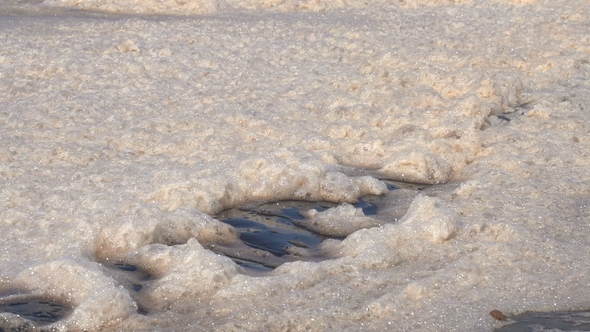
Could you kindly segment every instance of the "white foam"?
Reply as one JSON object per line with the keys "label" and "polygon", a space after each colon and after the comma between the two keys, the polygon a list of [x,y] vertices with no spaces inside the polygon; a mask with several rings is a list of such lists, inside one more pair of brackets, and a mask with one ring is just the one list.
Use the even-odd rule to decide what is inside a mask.
{"label": "white foam", "polygon": [[[2,4],[0,57],[0,293],[51,297],[72,304],[73,315],[46,327],[64,330],[98,329],[249,330],[490,330],[501,325],[488,315],[495,308],[509,315],[528,310],[588,309],[588,298],[582,290],[590,285],[589,173],[589,44],[586,26],[590,13],[588,1],[458,1],[424,0],[398,2],[300,1],[137,2],[97,1]],[[366,218],[348,204],[312,216],[331,234],[349,235],[343,240],[325,240],[318,250],[334,259],[317,262],[288,262],[266,275],[245,272],[229,259],[206,250],[210,245],[239,246],[236,230],[210,217],[222,210],[254,202],[286,200],[329,201],[350,204],[368,194],[383,195],[377,215]],[[435,184],[417,193],[409,190],[388,192],[379,178]],[[133,16],[54,9],[63,8],[122,12]],[[4,312],[10,329],[25,324]],[[138,271],[119,271],[114,264],[134,265]],[[193,16],[140,16],[144,14],[189,14]]]}
{"label": "white foam", "polygon": [[123,288],[118,286],[115,281],[103,274],[99,265],[86,262],[78,263],[72,260],[64,259],[45,263],[40,263],[21,272],[14,281],[34,293],[60,300],[74,307],[73,312],[64,321],[60,321],[54,325],[58,330],[77,329],[91,329],[108,324],[115,324],[133,314],[137,311],[137,305],[128,292]]}
{"label": "white foam", "polygon": [[317,233],[329,236],[339,236],[341,237],[349,235],[358,230],[378,226],[381,224],[378,220],[365,216],[361,208],[355,208],[354,206],[345,203],[337,207],[320,212],[314,209],[307,211],[304,215],[310,219],[299,223],[300,225]]}
{"label": "white foam", "polygon": [[223,257],[203,248],[196,239],[190,239],[186,244],[174,246],[168,246],[157,244],[143,247],[132,253],[127,257],[127,261],[147,272],[156,279],[145,284],[141,297],[148,310],[161,310],[193,301],[197,298],[201,298],[213,295],[218,290],[228,285],[233,277],[237,272],[237,266],[228,258]]}

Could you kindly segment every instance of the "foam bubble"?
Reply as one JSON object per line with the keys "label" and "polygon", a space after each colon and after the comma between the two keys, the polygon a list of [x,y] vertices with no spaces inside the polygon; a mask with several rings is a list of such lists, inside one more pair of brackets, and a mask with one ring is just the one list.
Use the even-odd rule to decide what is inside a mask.
{"label": "foam bubble", "polygon": [[308,211],[305,215],[309,220],[298,222],[299,225],[320,234],[331,236],[339,236],[343,237],[351,234],[360,229],[379,226],[381,223],[374,218],[366,217],[361,208],[356,208],[349,204],[342,204],[337,207],[320,212],[314,209]]}
{"label": "foam bubble", "polygon": [[186,244],[171,246],[156,244],[140,248],[127,256],[126,261],[145,270],[153,276],[154,280],[144,283],[141,296],[150,300],[143,300],[148,310],[159,310],[183,303],[192,301],[196,298],[208,297],[229,284],[238,271],[237,266],[228,258],[216,254],[206,249],[195,239],[190,239]]}
{"label": "foam bubble", "polygon": [[61,329],[95,329],[115,323],[128,317],[137,311],[137,304],[126,290],[117,286],[115,281],[103,274],[100,265],[87,262],[80,262],[64,259],[45,263],[41,263],[30,267],[19,274],[15,281],[35,293],[55,298],[72,305],[73,311],[68,317],[51,325]]}
{"label": "foam bubble", "polygon": [[398,157],[388,162],[379,172],[392,179],[402,181],[420,183],[443,183],[449,181],[452,175],[452,169],[448,162],[441,158],[430,153],[421,153],[417,151],[407,151],[399,154]]}

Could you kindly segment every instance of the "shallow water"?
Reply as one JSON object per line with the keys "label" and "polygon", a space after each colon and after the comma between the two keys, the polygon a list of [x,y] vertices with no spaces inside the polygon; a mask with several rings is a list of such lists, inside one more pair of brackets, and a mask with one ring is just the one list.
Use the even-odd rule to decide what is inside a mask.
{"label": "shallow water", "polygon": [[[248,246],[271,254],[278,257],[289,256],[283,261],[304,260],[318,261],[330,257],[312,253],[329,236],[315,233],[305,228],[305,224],[310,221],[304,216],[307,211],[313,209],[320,212],[338,205],[334,203],[326,202],[282,201],[227,210],[215,216],[219,220],[232,226],[238,231],[240,240]],[[369,202],[376,197],[360,198],[353,206],[357,209],[361,209],[364,215],[376,215],[378,209],[376,205]],[[235,262],[244,267],[263,270],[276,267],[277,259],[261,264],[237,258]],[[222,253],[233,258],[238,255],[241,248],[237,248],[237,252],[233,256],[228,250]],[[211,250],[216,251],[217,246],[213,246]],[[340,237],[331,237],[337,239],[343,239]]]}
{"label": "shallow water", "polygon": [[42,326],[45,325],[56,322],[68,316],[71,312],[72,308],[65,304],[52,299],[38,297],[18,294],[7,296],[2,296],[0,299],[0,313],[8,313],[16,315]]}
{"label": "shallow water", "polygon": [[[248,204],[244,206],[223,211],[215,216],[215,218],[234,227],[238,231],[241,242],[252,248],[260,250],[252,257],[253,261],[245,259],[243,246],[234,244],[230,248],[212,244],[207,247],[214,251],[232,258],[239,266],[259,271],[269,271],[283,263],[299,260],[310,261],[319,261],[332,258],[319,248],[323,241],[328,238],[342,240],[346,237],[314,232],[314,228],[306,225],[316,221],[307,214],[311,210],[322,212],[338,206],[339,204],[325,201],[321,202],[293,201],[281,201],[279,202],[259,203]],[[378,214],[378,203],[383,200],[382,196],[369,195],[359,198],[357,202],[351,205],[356,209],[360,209],[365,216],[373,216]],[[385,181],[388,190],[404,189],[413,190],[422,190],[429,186],[416,184],[389,181]],[[267,260],[268,252],[274,256]],[[356,230],[366,228],[362,226],[354,229]]]}

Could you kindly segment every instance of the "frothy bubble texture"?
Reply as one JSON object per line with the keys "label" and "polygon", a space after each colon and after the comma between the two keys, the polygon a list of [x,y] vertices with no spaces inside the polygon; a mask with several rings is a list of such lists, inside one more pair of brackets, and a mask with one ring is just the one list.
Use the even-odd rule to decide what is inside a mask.
{"label": "frothy bubble texture", "polygon": [[[503,324],[488,316],[494,308],[509,316],[523,311],[587,309],[590,280],[590,127],[590,39],[590,4],[586,0],[384,1],[54,1],[0,2],[0,298],[13,295],[52,300],[72,307],[71,314],[45,328],[61,330],[197,330],[242,331],[363,330],[488,331]],[[285,263],[271,272],[256,274],[207,249],[209,244],[237,245],[239,237],[235,229],[211,217],[221,211],[254,202],[271,202],[282,200],[332,201],[340,207],[309,214],[320,232],[348,237],[324,240],[318,248],[328,261]],[[364,217],[350,205],[363,195],[383,195],[376,216]],[[379,178],[434,185],[417,193],[409,190],[388,191]],[[11,313],[0,313],[0,326],[24,329],[28,325]],[[136,267],[136,272],[118,270],[117,263]]]}
{"label": "frothy bubble texture", "polygon": [[355,208],[354,206],[345,203],[337,207],[320,212],[314,209],[308,211],[304,215],[310,219],[299,223],[299,225],[309,229],[317,233],[330,236],[347,236],[360,229],[373,227],[381,225],[378,221],[370,217],[366,217],[361,208]]}

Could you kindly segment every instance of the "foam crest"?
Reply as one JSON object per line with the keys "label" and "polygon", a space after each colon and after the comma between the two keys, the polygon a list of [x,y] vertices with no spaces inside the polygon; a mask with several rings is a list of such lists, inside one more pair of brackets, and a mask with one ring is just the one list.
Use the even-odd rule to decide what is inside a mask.
{"label": "foam crest", "polygon": [[95,330],[120,321],[137,312],[137,305],[135,301],[125,289],[118,286],[115,280],[105,275],[100,265],[86,261],[81,262],[65,259],[38,264],[27,269],[20,273],[14,281],[20,283],[30,291],[63,301],[73,306],[73,311],[67,318],[51,325],[60,330]]}
{"label": "foam crest", "polygon": [[380,171],[383,175],[395,180],[418,183],[444,183],[449,181],[453,174],[451,165],[444,159],[432,153],[412,150],[399,153],[396,158],[392,158]]}
{"label": "foam crest", "polygon": [[354,206],[345,203],[333,208],[320,212],[314,209],[307,211],[305,216],[311,219],[298,224],[317,233],[329,236],[345,237],[360,229],[375,227],[382,224],[374,218],[366,217],[361,208],[355,208]]}
{"label": "foam crest", "polygon": [[132,251],[151,244],[173,245],[186,243],[191,239],[196,239],[204,243],[212,243],[229,244],[237,242],[237,234],[232,227],[198,211],[181,209],[166,213],[162,213],[158,211],[154,214],[145,216],[141,219],[129,216],[118,218],[113,222],[102,227],[94,241],[93,255],[101,261],[115,261]]}
{"label": "foam crest", "polygon": [[238,271],[237,265],[228,258],[218,255],[209,250],[203,248],[196,239],[189,239],[186,244],[171,246],[156,244],[140,248],[126,257],[126,261],[146,271],[156,279],[149,281],[144,284],[141,297],[144,301],[147,310],[160,310],[186,302],[192,301],[196,298],[202,298],[210,296],[222,288],[229,284]]}
{"label": "foam crest", "polygon": [[152,194],[146,201],[156,201],[164,211],[172,211],[179,208],[193,208],[210,214],[214,214],[246,202],[278,200],[313,200],[318,201],[325,200],[335,202],[354,202],[360,197],[366,195],[381,195],[387,191],[386,185],[375,178],[368,176],[352,177],[339,172],[327,171],[314,160],[310,162],[298,162],[288,166],[283,163],[278,164],[262,159],[244,161],[237,172],[240,176],[231,175],[194,181],[190,184],[170,184]]}
{"label": "foam crest", "polygon": [[[337,248],[328,243],[324,248],[331,251],[336,251],[336,255],[350,255],[354,257],[360,257],[365,264],[378,264],[384,266],[392,264],[397,264],[400,260],[409,259],[423,251],[427,252],[436,249],[435,245],[441,245],[455,236],[458,229],[457,217],[443,202],[438,199],[422,195],[418,195],[413,201],[404,217],[397,224],[388,224],[375,228],[361,230],[350,235]],[[382,259],[383,263],[377,263]]]}

